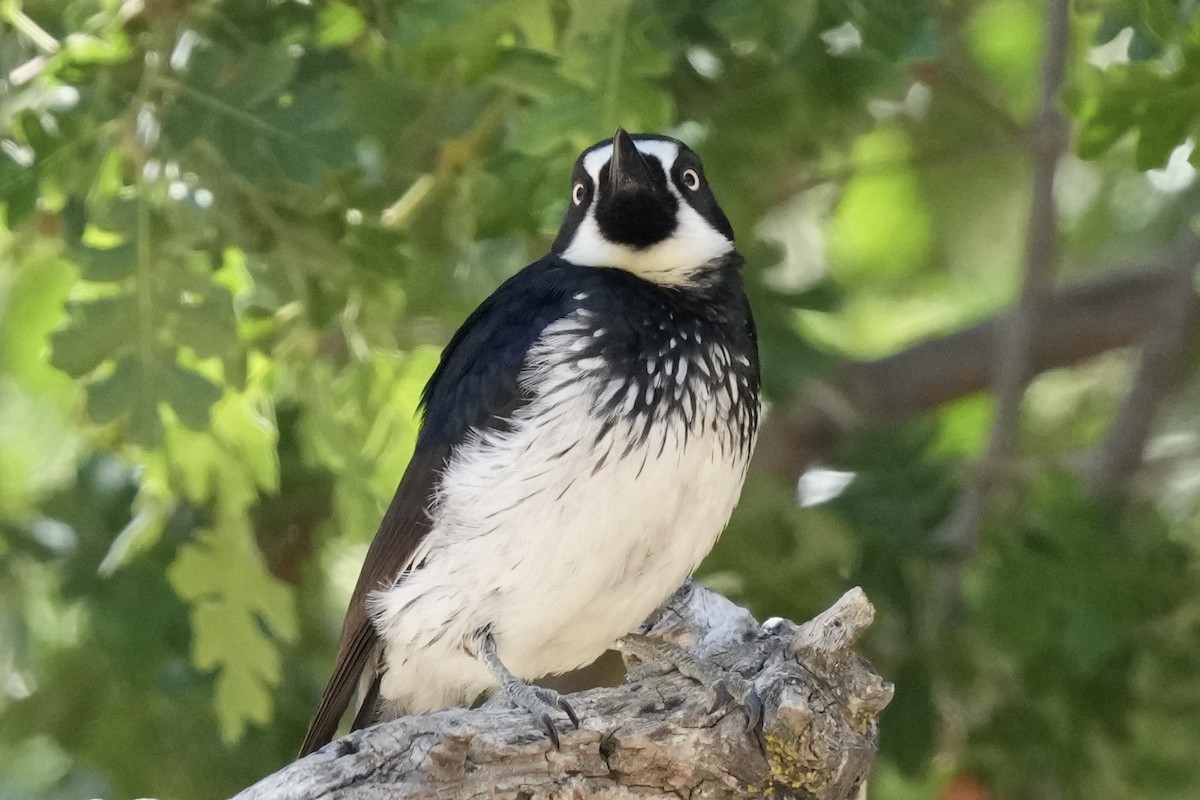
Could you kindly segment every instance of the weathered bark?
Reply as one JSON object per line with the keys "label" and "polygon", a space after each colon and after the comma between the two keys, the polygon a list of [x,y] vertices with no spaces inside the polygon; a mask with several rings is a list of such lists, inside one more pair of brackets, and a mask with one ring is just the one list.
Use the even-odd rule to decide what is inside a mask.
{"label": "weathered bark", "polygon": [[714,690],[656,661],[636,666],[623,686],[578,692],[569,698],[582,721],[579,731],[559,719],[562,749],[555,752],[544,730],[525,712],[488,704],[476,710],[453,709],[396,720],[348,735],[241,792],[235,800],[314,800],[318,798],[609,798],[749,798],[767,794],[837,800],[854,797],[872,765],[877,749],[877,718],[894,691],[850,647],[872,619],[874,610],[860,589],[851,590],[825,613],[802,626],[776,619],[759,626],[749,613],[708,589],[688,583],[643,630],[647,640],[692,657],[689,674],[725,674],[734,695],[752,687],[764,704],[762,731],[747,731],[747,708],[735,700],[710,713]]}

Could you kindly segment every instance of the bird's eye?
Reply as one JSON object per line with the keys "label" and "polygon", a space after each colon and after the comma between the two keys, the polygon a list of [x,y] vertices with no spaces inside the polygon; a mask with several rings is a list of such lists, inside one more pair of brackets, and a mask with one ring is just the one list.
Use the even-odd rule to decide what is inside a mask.
{"label": "bird's eye", "polygon": [[684,183],[690,190],[694,191],[699,189],[701,182],[700,176],[696,170],[689,168],[683,172],[682,177]]}
{"label": "bird's eye", "polygon": [[583,201],[585,193],[585,186],[581,181],[574,184],[572,195],[573,204],[577,206],[580,205]]}

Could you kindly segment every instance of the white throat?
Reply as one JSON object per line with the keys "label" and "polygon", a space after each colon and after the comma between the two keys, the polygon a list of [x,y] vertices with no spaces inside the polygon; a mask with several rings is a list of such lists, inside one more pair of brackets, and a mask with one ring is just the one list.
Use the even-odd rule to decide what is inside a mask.
{"label": "white throat", "polygon": [[[733,251],[734,243],[718,231],[691,206],[671,180],[669,172],[678,154],[678,144],[662,140],[635,141],[636,148],[664,170],[667,186],[678,202],[677,227],[667,239],[645,248],[637,248],[609,241],[602,234],[595,217],[595,207],[600,191],[594,191],[588,208],[568,247],[561,254],[564,259],[580,266],[621,268],[653,282],[669,285],[687,284],[701,267]],[[612,143],[596,147],[584,156],[583,165],[595,186],[600,187],[600,171],[612,158]]]}

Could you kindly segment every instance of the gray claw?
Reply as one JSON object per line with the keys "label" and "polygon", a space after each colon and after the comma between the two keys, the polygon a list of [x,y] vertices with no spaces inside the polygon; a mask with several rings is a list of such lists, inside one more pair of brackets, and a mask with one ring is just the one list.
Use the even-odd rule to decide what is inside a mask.
{"label": "gray claw", "polygon": [[561,744],[559,735],[549,714],[542,714],[540,718],[546,730],[552,745],[556,751],[561,751]]}
{"label": "gray claw", "polygon": [[746,731],[761,735],[763,729],[764,715],[764,705],[761,697],[757,691],[751,688],[748,694],[741,700],[747,715]]}
{"label": "gray claw", "polygon": [[711,714],[727,706],[735,703],[743,708],[748,718],[744,729],[748,732],[761,733],[764,715],[764,704],[761,697],[751,684],[739,678],[728,676],[717,681],[712,687],[713,699],[707,713]]}
{"label": "gray claw", "polygon": [[565,698],[560,696],[558,699],[558,707],[567,714],[575,729],[580,729],[580,721],[575,711]]}
{"label": "gray claw", "polygon": [[726,682],[723,680],[716,683],[712,688],[712,699],[709,706],[706,710],[706,714],[712,714],[735,699],[731,692],[730,692]]}
{"label": "gray claw", "polygon": [[526,711],[542,722],[555,749],[561,750],[560,737],[547,708],[563,710],[577,730],[580,726],[578,717],[568,702],[556,691],[543,687],[527,684],[515,676],[503,663],[498,655],[496,642],[490,629],[486,627],[478,631],[474,640],[475,653],[496,679],[499,684],[498,697],[502,697],[511,704]]}
{"label": "gray claw", "polygon": [[552,744],[557,751],[561,749],[560,737],[552,717],[545,709],[550,708],[563,711],[577,730],[580,726],[579,718],[569,703],[556,691],[543,687],[512,681],[501,686],[500,694],[513,705],[529,712],[541,721],[547,732]]}
{"label": "gray claw", "polygon": [[764,703],[751,682],[735,672],[725,670],[713,664],[701,661],[682,647],[655,638],[642,635],[628,635],[618,643],[623,653],[634,656],[644,662],[635,669],[642,670],[654,666],[657,661],[673,667],[679,672],[709,688],[712,697],[707,713],[711,715],[722,708],[736,704],[745,710],[747,718],[746,731],[761,734],[764,718]]}

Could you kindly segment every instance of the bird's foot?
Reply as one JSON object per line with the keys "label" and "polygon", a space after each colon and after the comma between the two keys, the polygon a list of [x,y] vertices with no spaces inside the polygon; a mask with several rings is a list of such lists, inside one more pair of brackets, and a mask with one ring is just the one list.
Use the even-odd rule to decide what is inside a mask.
{"label": "bird's foot", "polygon": [[685,676],[698,682],[707,688],[710,694],[710,704],[707,710],[710,714],[731,706],[741,708],[746,714],[745,730],[757,735],[762,733],[763,717],[763,701],[751,682],[736,672],[725,669],[711,662],[698,659],[682,647],[656,638],[638,634],[629,634],[617,642],[617,649],[642,663],[629,673],[634,675],[642,671],[663,671],[654,667],[659,664],[669,665]]}
{"label": "bird's foot", "polygon": [[577,730],[580,726],[578,716],[570,704],[557,692],[548,688],[524,683],[515,679],[508,682],[502,682],[496,696],[529,713],[540,720],[556,750],[561,750],[560,737],[548,710],[560,710],[565,713]]}
{"label": "bird's foot", "polygon": [[500,685],[495,697],[507,701],[514,706],[524,710],[540,720],[556,751],[561,749],[560,737],[548,710],[562,710],[577,730],[580,726],[579,718],[569,703],[557,692],[551,689],[525,683],[515,676],[503,663],[497,654],[495,641],[490,631],[482,631],[477,640],[477,655]]}

